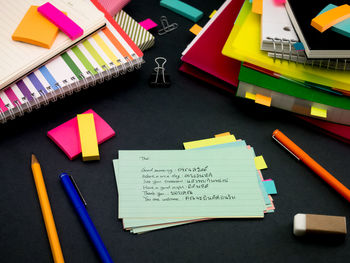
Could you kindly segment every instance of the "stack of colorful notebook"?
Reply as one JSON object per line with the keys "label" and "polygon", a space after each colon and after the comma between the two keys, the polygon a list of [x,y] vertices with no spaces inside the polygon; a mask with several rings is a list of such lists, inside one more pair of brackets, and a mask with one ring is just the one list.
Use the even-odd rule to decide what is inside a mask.
{"label": "stack of colorful notebook", "polygon": [[[285,16],[278,16],[274,11],[275,17],[267,17],[270,12],[263,13],[269,5],[274,5],[275,1],[271,0],[263,0],[264,8],[260,8],[263,15],[252,12],[252,4],[248,1],[232,1],[228,0],[223,5],[183,53],[182,59],[185,63],[181,66],[180,70],[207,81],[219,87],[235,92],[237,96],[244,97],[262,105],[276,107],[296,113],[302,116],[308,116],[303,119],[344,141],[349,141],[350,126],[350,98],[347,96],[350,90],[350,72],[343,70],[333,70],[318,64],[310,65],[278,59],[278,55],[270,58],[267,49],[274,47],[276,51],[280,47],[283,55],[292,55],[295,50],[291,50],[293,40],[296,44],[298,39],[288,30],[291,24],[286,22]],[[270,43],[266,40],[272,31],[277,32],[281,29],[288,32],[290,40],[286,40],[287,34],[285,33],[284,42],[280,41],[278,48],[276,39]],[[206,56],[194,56],[206,45],[213,46],[217,44],[218,48],[206,49]],[[281,19],[280,23],[275,23],[277,16]],[[286,13],[284,6],[279,6],[282,10]],[[314,121],[310,117],[317,119],[317,126]],[[329,65],[336,60],[330,59]],[[225,65],[223,71],[219,65]],[[227,71],[226,75],[218,74]],[[210,40],[216,38],[217,42]]]}
{"label": "stack of colorful notebook", "polygon": [[225,133],[208,139],[183,143],[185,150],[158,150],[148,151],[122,150],[118,152],[119,159],[113,160],[118,191],[119,212],[118,217],[123,220],[123,227],[132,233],[137,234],[168,227],[217,218],[263,218],[265,213],[271,213],[275,210],[271,194],[277,194],[273,179],[264,180],[260,170],[267,168],[266,164],[262,156],[256,157],[253,148],[249,146],[242,140],[236,140],[233,135]]}

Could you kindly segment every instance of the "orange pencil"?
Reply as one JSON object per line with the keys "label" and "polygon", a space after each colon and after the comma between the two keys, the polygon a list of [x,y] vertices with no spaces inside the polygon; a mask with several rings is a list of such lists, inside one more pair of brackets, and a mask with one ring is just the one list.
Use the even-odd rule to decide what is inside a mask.
{"label": "orange pencil", "polygon": [[31,166],[36,187],[39,200],[44,221],[48,236],[52,254],[55,263],[64,263],[64,260],[59,240],[54,220],[46,189],[41,169],[40,165],[37,159],[33,153],[32,155]]}
{"label": "orange pencil", "polygon": [[292,141],[280,131],[277,129],[273,132],[272,137],[289,151],[298,159],[300,160],[325,181],[327,183],[346,199],[346,200],[350,202],[350,190],[341,183],[332,175],[314,160]]}

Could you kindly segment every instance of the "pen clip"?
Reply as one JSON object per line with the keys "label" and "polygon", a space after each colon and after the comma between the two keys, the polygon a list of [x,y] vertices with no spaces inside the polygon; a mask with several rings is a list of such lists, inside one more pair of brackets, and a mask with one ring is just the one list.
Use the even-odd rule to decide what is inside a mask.
{"label": "pen clip", "polygon": [[85,207],[87,206],[87,204],[78,187],[74,179],[70,174],[69,177],[70,178],[73,185],[82,201]]}
{"label": "pen clip", "polygon": [[284,148],[289,152],[299,161],[301,159],[299,158],[291,151],[284,145],[273,135],[272,134],[272,138],[276,141]]}

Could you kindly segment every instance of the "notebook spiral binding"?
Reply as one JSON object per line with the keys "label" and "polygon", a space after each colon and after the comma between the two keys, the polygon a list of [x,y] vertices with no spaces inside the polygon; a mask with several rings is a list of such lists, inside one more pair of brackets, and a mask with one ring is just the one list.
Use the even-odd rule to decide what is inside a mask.
{"label": "notebook spiral binding", "polygon": [[55,90],[50,87],[46,87],[48,92],[44,92],[43,90],[39,90],[40,97],[31,92],[30,98],[24,96],[21,99],[26,103],[21,103],[16,100],[13,102],[16,106],[11,108],[9,104],[4,105],[5,111],[0,108],[0,122],[5,123],[9,119],[13,120],[18,116],[23,116],[25,112],[31,112],[34,108],[39,109],[42,105],[46,106],[51,102],[55,102],[58,98],[63,99],[67,95],[71,95],[75,92],[78,92],[82,89],[86,89],[94,86],[98,83],[102,83],[106,80],[117,77],[135,69],[139,69],[144,62],[143,58],[135,56],[137,54],[131,54],[135,59],[130,59],[125,56],[126,63],[123,63],[119,58],[117,63],[111,63],[107,66],[106,64],[101,67],[105,70],[102,71],[96,68],[95,70],[98,74],[94,74],[89,71],[86,72],[89,77],[84,77],[84,75],[80,73],[80,80],[75,77],[71,77],[71,84],[67,80],[63,80],[64,85],[55,84],[56,88]]}
{"label": "notebook spiral binding", "polygon": [[268,52],[268,56],[273,58],[275,62],[277,59],[289,61],[305,65],[303,66],[308,65],[312,67],[316,67],[337,70],[341,70],[346,71],[350,70],[350,63],[347,62],[347,59],[308,59],[305,54],[304,50],[295,50],[293,45],[298,42],[293,40],[274,38],[268,37],[268,39],[272,41],[273,48],[273,52]]}

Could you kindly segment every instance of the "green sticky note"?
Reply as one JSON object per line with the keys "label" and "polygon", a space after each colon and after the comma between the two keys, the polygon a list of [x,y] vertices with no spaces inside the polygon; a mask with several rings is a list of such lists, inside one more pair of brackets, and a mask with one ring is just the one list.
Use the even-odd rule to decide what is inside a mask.
{"label": "green sticky note", "polygon": [[177,0],[161,0],[160,3],[160,5],[169,9],[176,13],[181,15],[195,22],[196,22],[203,16],[203,12],[181,1]]}
{"label": "green sticky note", "polygon": [[241,147],[233,147],[222,149],[213,149],[209,151],[186,151],[180,150],[158,151],[119,151],[119,165],[116,173],[119,197],[119,218],[177,218],[181,219],[203,217],[213,218],[224,217],[262,217],[265,206],[256,175],[254,162],[248,149]]}

